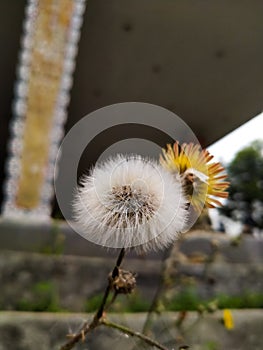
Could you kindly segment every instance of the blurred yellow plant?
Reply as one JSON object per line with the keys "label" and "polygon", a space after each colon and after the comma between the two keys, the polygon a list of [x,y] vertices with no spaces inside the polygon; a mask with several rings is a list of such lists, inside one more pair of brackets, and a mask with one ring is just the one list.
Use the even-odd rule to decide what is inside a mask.
{"label": "blurred yellow plant", "polygon": [[223,319],[224,325],[227,330],[232,330],[234,327],[234,322],[232,312],[228,309],[224,309],[223,312]]}

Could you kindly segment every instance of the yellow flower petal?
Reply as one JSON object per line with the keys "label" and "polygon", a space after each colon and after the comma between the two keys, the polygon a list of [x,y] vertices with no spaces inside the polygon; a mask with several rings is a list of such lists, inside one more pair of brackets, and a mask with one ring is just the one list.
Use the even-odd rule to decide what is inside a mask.
{"label": "yellow flower petal", "polygon": [[207,150],[203,149],[198,145],[194,145],[193,143],[180,145],[176,141],[173,147],[169,143],[165,149],[163,149],[160,158],[160,164],[170,172],[180,175],[184,184],[186,184],[185,189],[186,194],[189,198],[191,203],[197,211],[201,211],[204,205],[211,208],[222,205],[220,201],[213,197],[223,198],[227,198],[229,194],[225,191],[229,186],[229,182],[225,181],[227,175],[224,174],[225,168],[218,162],[209,162],[214,158]]}
{"label": "yellow flower petal", "polygon": [[224,309],[223,312],[223,319],[224,325],[226,329],[231,330],[234,328],[234,322],[232,312],[228,309]]}

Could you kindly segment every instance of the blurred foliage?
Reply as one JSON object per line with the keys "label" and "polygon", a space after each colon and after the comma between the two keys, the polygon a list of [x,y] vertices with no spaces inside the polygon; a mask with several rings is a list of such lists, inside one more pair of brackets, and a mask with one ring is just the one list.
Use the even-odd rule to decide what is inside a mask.
{"label": "blurred foliage", "polygon": [[[173,296],[170,300],[163,301],[163,311],[195,311],[204,312],[202,311],[212,312],[218,309],[227,309],[263,308],[263,293],[255,293],[251,291],[247,291],[240,295],[232,295],[220,294],[211,299],[204,299],[198,294],[194,288],[188,288]],[[149,300],[144,299],[139,293],[135,293],[128,296],[120,295],[110,309],[113,312],[145,312],[149,310]],[[85,312],[93,312],[97,310],[102,299],[102,294],[98,294],[88,299],[85,305]]]}
{"label": "blurred foliage", "polygon": [[170,311],[205,311],[212,312],[218,309],[223,309],[227,308],[232,309],[257,308],[263,308],[263,293],[256,293],[249,291],[243,293],[239,295],[233,295],[219,294],[215,297],[211,299],[205,299],[199,296],[194,289],[186,289],[176,295],[168,305],[166,305],[166,309]]}
{"label": "blurred foliage", "polygon": [[250,146],[246,147],[237,153],[232,162],[228,165],[227,170],[231,184],[229,191],[229,198],[226,204],[220,210],[223,214],[234,219],[239,220],[248,225],[263,228],[263,141],[253,141]]}
{"label": "blurred foliage", "polygon": [[243,294],[238,296],[223,295],[225,294],[223,294],[218,296],[217,300],[218,308],[222,309],[229,308],[233,309],[258,308],[263,308],[263,294],[256,293],[252,292],[247,292]]}
{"label": "blurred foliage", "polygon": [[218,348],[218,344],[214,341],[210,341],[206,343],[202,349],[203,350],[217,350]]}
{"label": "blurred foliage", "polygon": [[18,301],[16,306],[16,310],[21,311],[36,311],[40,312],[41,311],[58,312],[63,311],[59,306],[59,300],[56,288],[52,282],[46,281],[35,284],[30,292],[27,297],[23,297]]}
{"label": "blurred foliage", "polygon": [[[143,298],[137,291],[129,295],[119,295],[112,306],[111,305],[110,311],[117,312],[147,312],[149,309],[150,305],[150,301]],[[102,298],[102,294],[97,294],[87,300],[84,308],[86,313],[87,312],[93,312],[97,310],[101,302]]]}
{"label": "blurred foliage", "polygon": [[200,309],[200,305],[204,303],[203,302],[196,292],[194,288],[188,288],[184,290],[175,295],[172,299],[166,306],[167,309],[174,311],[183,311],[194,310],[198,310]]}
{"label": "blurred foliage", "polygon": [[99,293],[89,298],[88,299],[86,302],[84,307],[84,311],[87,312],[87,313],[96,311],[99,307],[101,303],[103,296],[101,293]]}

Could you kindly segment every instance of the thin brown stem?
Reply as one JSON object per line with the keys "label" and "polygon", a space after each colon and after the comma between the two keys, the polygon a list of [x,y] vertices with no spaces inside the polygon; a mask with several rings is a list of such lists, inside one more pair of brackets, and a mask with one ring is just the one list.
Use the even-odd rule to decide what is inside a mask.
{"label": "thin brown stem", "polygon": [[128,327],[114,323],[105,319],[103,319],[100,323],[108,327],[116,329],[123,333],[131,336],[136,337],[144,341],[144,342],[161,350],[169,350],[161,344],[155,340],[147,336]]}
{"label": "thin brown stem", "polygon": [[[76,334],[69,335],[70,340],[69,338],[68,342],[61,346],[60,350],[69,350],[73,348],[79,341],[84,340],[87,333],[101,324],[101,319],[103,315],[106,305],[108,297],[110,293],[111,287],[110,281],[109,281],[104,293],[104,295],[102,301],[98,310],[94,316],[93,319],[89,325],[86,321],[83,325],[78,333]],[[120,266],[122,262],[125,255],[125,248],[122,248],[117,259],[116,264],[112,272],[112,278],[114,278],[118,276]]]}
{"label": "thin brown stem", "polygon": [[[109,282],[105,291],[103,299],[101,304],[98,310],[96,315],[95,315],[94,319],[98,320],[102,317],[110,291],[111,287],[110,282]],[[113,279],[118,276],[119,272],[119,269],[125,255],[125,248],[122,248],[117,259],[116,264],[113,270],[111,275],[112,279]]]}
{"label": "thin brown stem", "polygon": [[105,290],[103,298],[100,306],[93,319],[92,324],[92,325],[96,325],[100,319],[103,315],[103,314],[106,304],[110,291],[110,284],[108,284]]}
{"label": "thin brown stem", "polygon": [[122,262],[125,255],[125,248],[122,248],[120,252],[117,260],[116,265],[112,273],[112,276],[113,278],[117,276],[117,273],[115,276],[114,273],[116,273],[115,269],[117,268],[118,270]]}
{"label": "thin brown stem", "polygon": [[[105,291],[101,304],[98,310],[94,316],[91,323],[85,322],[78,333],[76,334],[69,335],[69,341],[62,346],[61,346],[60,350],[70,350],[80,341],[84,341],[87,333],[88,333],[98,326],[102,325],[119,330],[121,332],[137,338],[152,346],[154,346],[158,349],[163,350],[169,350],[161,344],[155,340],[139,332],[135,331],[130,328],[115,323],[107,320],[103,317],[111,287],[110,279]],[[111,277],[113,278],[117,277],[119,273],[119,269],[124,257],[125,253],[125,249],[122,249],[119,255],[115,266],[112,272]],[[110,306],[113,303],[117,295],[116,296],[116,292],[110,303]]]}
{"label": "thin brown stem", "polygon": [[64,345],[60,347],[60,350],[69,350],[73,348],[79,341],[83,340],[88,332],[92,330],[91,329],[86,321],[81,328],[81,330],[76,334],[71,334],[66,337],[70,338]]}

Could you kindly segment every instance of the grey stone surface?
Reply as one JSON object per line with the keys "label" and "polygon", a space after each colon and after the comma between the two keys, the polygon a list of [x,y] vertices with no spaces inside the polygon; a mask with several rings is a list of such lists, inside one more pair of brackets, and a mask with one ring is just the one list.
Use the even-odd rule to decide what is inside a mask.
{"label": "grey stone surface", "polygon": [[[262,293],[263,289],[263,264],[231,264],[223,262],[218,263],[212,263],[207,267],[203,264],[183,264],[178,267],[177,281],[181,286],[181,288],[185,288],[188,285],[193,286],[198,292],[198,294],[205,298],[210,298],[218,294],[239,295],[253,292],[254,293]],[[176,277],[174,274],[174,280]]]}
{"label": "grey stone surface", "polygon": [[[34,253],[7,251],[0,251],[0,283],[1,287],[0,298],[0,310],[30,310],[31,306],[35,311],[50,310],[66,310],[81,312],[85,310],[86,301],[98,293],[102,293],[107,282],[107,277],[115,263],[115,259],[111,256],[107,258],[92,257],[88,258],[65,255],[49,255]],[[243,295],[250,293],[262,294],[263,286],[263,264],[244,264],[236,263],[232,264],[216,260],[210,264],[191,262],[176,263],[176,267],[170,271],[171,282],[169,289],[170,297],[175,296],[177,292],[192,289],[200,298],[209,299],[213,298],[219,294],[232,295]],[[137,291],[143,300],[151,300],[158,286],[161,268],[161,261],[156,259],[136,258],[127,257],[122,267],[137,273]]]}
{"label": "grey stone surface", "polygon": [[[223,313],[219,311],[213,314],[207,314],[201,317],[196,313],[188,313],[180,329],[176,328],[175,323],[179,314],[173,313],[164,313],[154,319],[152,330],[152,336],[164,345],[170,350],[177,349],[183,344],[189,345],[191,350],[253,350],[261,350],[263,342],[262,326],[263,322],[263,310],[234,310],[232,313],[235,327],[231,330],[227,330],[222,321]],[[58,350],[60,345],[64,343],[66,334],[77,331],[85,319],[90,319],[92,315],[76,314],[21,313],[11,312],[0,312],[0,350]],[[106,350],[113,349],[117,350],[148,349],[154,348],[137,343],[134,338],[110,329],[101,326],[87,336],[86,341],[74,348],[78,350]],[[108,314],[109,319],[141,332],[145,318],[145,314]]]}
{"label": "grey stone surface", "polygon": [[[48,305],[57,304],[53,306],[63,309],[74,311],[84,311],[87,298],[103,292],[107,283],[107,277],[114,266],[115,260],[112,256],[106,259],[97,257],[87,258],[77,256],[61,255],[61,256],[32,253],[9,251],[0,251],[0,283],[1,287],[0,300],[0,309],[11,310],[21,310],[29,304],[38,308],[39,301]],[[122,267],[138,272],[137,282],[139,286],[143,298],[151,298],[157,285],[160,262],[156,261],[142,259],[140,260],[131,259],[128,263],[124,263]]]}
{"label": "grey stone surface", "polygon": [[[109,250],[101,247],[88,241],[72,230],[67,222],[59,220],[51,220],[48,222],[39,223],[29,222],[25,220],[11,220],[0,217],[0,249],[4,250],[24,251],[28,252],[51,253],[55,254],[62,253],[66,255],[76,255],[88,257],[106,257],[110,256],[115,257],[117,253],[115,250]],[[160,259],[161,254],[153,252],[147,255],[147,257]]]}
{"label": "grey stone surface", "polygon": [[[0,310],[29,310],[32,305],[34,310],[67,310],[82,313],[85,309],[86,301],[104,290],[108,275],[115,263],[117,251],[105,250],[86,241],[70,230],[65,223],[55,221],[41,225],[14,222],[0,221],[0,283],[1,287],[0,298]],[[226,235],[199,230],[189,233],[175,245],[171,258],[169,274],[171,278],[169,294],[171,299],[179,292],[190,288],[201,298],[210,299],[220,294],[241,296],[247,293],[262,294],[263,286],[263,240],[248,236],[244,236],[236,246]],[[163,253],[153,253],[146,256],[137,256],[132,251],[126,255],[123,267],[137,273],[137,289],[140,293],[141,299],[152,300],[159,282]]]}
{"label": "grey stone surface", "polygon": [[230,263],[263,263],[263,237],[259,238],[256,238],[251,235],[244,235],[238,240],[234,240],[230,238],[226,235],[221,233],[217,233],[212,231],[207,231],[198,230],[194,231],[191,231],[184,236],[181,242],[180,247],[180,251],[189,256],[194,254],[197,252],[210,255],[213,248],[211,242],[217,244],[218,254],[220,259]]}
{"label": "grey stone surface", "polygon": [[[42,224],[36,223],[36,224],[25,221],[18,221],[8,220],[0,217],[0,249],[9,250],[39,252],[62,253],[66,255],[78,255],[88,257],[96,256],[101,257],[115,256],[116,252],[105,249],[86,240],[72,230],[65,221],[53,220]],[[178,244],[180,245],[180,251],[189,256],[198,253],[209,255],[212,248],[211,241],[216,241],[218,245],[218,251],[223,261],[234,263],[263,263],[263,237],[257,239],[248,235],[244,235],[238,244],[234,244],[232,240],[224,234],[211,231],[195,230],[184,235]],[[151,252],[147,254],[147,259],[161,259],[164,253],[160,252]],[[135,258],[135,254],[131,253],[130,256]]]}

